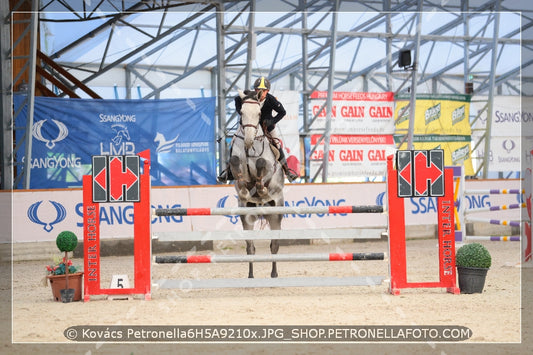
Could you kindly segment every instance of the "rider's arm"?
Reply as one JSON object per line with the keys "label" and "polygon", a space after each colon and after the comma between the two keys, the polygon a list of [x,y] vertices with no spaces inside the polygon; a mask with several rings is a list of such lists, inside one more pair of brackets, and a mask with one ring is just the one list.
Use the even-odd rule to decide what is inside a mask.
{"label": "rider's arm", "polygon": [[267,98],[268,102],[266,103],[268,103],[267,107],[270,106],[272,110],[276,112],[276,115],[272,115],[271,118],[269,117],[266,122],[267,128],[270,132],[275,126],[275,124],[279,122],[286,114],[286,112],[283,106],[273,95],[269,94],[268,94]]}

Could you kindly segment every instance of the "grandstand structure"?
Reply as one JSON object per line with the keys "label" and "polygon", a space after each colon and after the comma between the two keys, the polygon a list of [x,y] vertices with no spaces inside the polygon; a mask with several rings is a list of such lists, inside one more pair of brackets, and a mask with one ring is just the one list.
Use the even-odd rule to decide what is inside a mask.
{"label": "grandstand structure", "polygon": [[[519,96],[528,101],[533,94],[533,2],[507,0],[451,0],[447,1],[413,0],[358,1],[290,0],[285,1],[249,0],[221,1],[128,0],[118,1],[11,0],[0,2],[0,14],[4,20],[0,26],[2,105],[2,134],[1,189],[10,189],[22,182],[25,188],[30,188],[33,104],[34,96],[48,96],[102,99],[148,99],[212,96],[217,98],[216,118],[219,156],[227,156],[227,137],[232,137],[238,118],[231,105],[237,89],[249,88],[256,77],[262,74],[270,79],[274,90],[294,90],[300,94],[300,135],[302,139],[313,133],[310,128],[317,115],[308,109],[313,91],[327,91],[329,95],[324,107],[330,116],[332,93],[336,91],[367,92],[389,92],[410,96],[412,106],[417,94],[468,94],[485,102],[487,115],[491,118],[494,95]],[[14,118],[23,113],[12,111],[12,93],[27,93],[27,126],[14,127]],[[328,181],[328,154],[324,154],[321,168],[315,176],[306,176],[305,181]],[[486,178],[489,174],[486,154],[477,164],[477,174]],[[25,130],[25,153],[19,152],[21,142],[13,141],[14,130]],[[489,150],[491,130],[489,123],[482,139],[476,143]],[[327,125],[320,133],[327,149],[330,133]],[[403,133],[405,142],[412,142],[412,128]]]}

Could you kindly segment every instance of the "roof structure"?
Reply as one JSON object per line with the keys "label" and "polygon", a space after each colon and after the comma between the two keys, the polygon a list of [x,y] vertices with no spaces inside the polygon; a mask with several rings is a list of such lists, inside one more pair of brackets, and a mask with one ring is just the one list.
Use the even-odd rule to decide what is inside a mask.
{"label": "roof structure", "polygon": [[[221,1],[182,1],[164,0],[142,1],[26,0],[26,8],[13,1],[10,7],[0,5],[1,16],[16,19],[12,14],[23,13],[30,14],[19,36],[30,38],[27,42],[14,38],[10,46],[26,46],[25,65],[13,66],[13,78],[2,76],[3,92],[20,90],[23,77],[28,83],[40,82],[45,88],[28,85],[28,103],[32,105],[32,95],[42,95],[47,86],[55,96],[155,99],[200,96],[217,96],[218,102],[216,116],[218,124],[219,156],[226,156],[227,146],[223,137],[232,134],[237,118],[229,104],[238,89],[249,88],[257,75],[265,75],[271,80],[273,90],[295,90],[301,93],[301,137],[309,136],[311,123],[317,118],[307,109],[312,91],[390,91],[415,97],[417,93],[464,93],[466,83],[472,83],[474,94],[484,98],[491,113],[493,95],[533,96],[533,4],[509,0],[454,0],[439,2],[429,0],[341,1],[305,0],[283,1],[249,0]],[[21,179],[29,182],[30,167],[17,159],[9,143],[14,113],[3,97],[2,189],[9,188]],[[45,61],[50,66],[56,65],[75,79],[57,79],[61,85],[55,85],[37,69]],[[409,68],[398,67],[399,53],[410,51],[413,62]],[[306,177],[307,181],[327,181],[327,153],[319,175]],[[488,174],[487,162],[479,162],[479,173]],[[488,148],[491,127],[487,127],[484,144]],[[328,128],[320,132],[325,142],[329,142]],[[5,24],[2,28],[3,40],[11,29]],[[26,147],[31,149],[31,134],[26,134]],[[411,132],[405,132],[405,139],[409,142]],[[9,55],[1,61],[15,61]],[[4,39],[1,44],[4,49],[7,45]]]}

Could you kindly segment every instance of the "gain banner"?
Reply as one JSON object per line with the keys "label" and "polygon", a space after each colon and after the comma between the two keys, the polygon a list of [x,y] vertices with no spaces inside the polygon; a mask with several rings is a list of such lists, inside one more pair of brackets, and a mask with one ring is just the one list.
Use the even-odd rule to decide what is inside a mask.
{"label": "gain banner", "polygon": [[[202,98],[159,100],[106,100],[36,97],[34,107],[33,137],[30,188],[35,189],[81,187],[82,183],[82,176],[91,174],[91,157],[97,155],[132,155],[147,149],[151,150],[151,169],[152,185],[159,186],[216,184],[215,155],[215,127],[214,123],[215,107],[215,98]],[[22,127],[26,126],[26,106],[17,117],[16,126]],[[14,95],[15,112],[24,101],[22,96]],[[16,130],[16,142],[22,141],[23,130]],[[24,154],[25,150],[24,144],[16,154]]]}
{"label": "gain banner", "polygon": [[[338,134],[394,134],[394,129],[393,111],[394,109],[394,97],[392,92],[373,93],[361,92],[333,92],[331,123],[331,133]],[[325,128],[327,91],[316,91],[311,94],[311,111],[313,116],[318,115],[310,128],[313,130],[322,130]]]}
{"label": "gain banner", "polygon": [[[330,140],[328,166],[328,177],[345,181],[353,180],[354,177],[365,177],[384,176],[386,173],[386,157],[394,153],[395,149],[392,135],[331,135]],[[324,154],[324,142],[322,141],[312,155],[310,165],[311,176],[314,176],[321,164]],[[311,146],[316,145],[322,135],[311,135]]]}
{"label": "gain banner", "polygon": [[[471,139],[471,129],[469,121],[470,103],[470,95],[447,94],[445,95],[417,95],[414,126],[413,149],[418,150],[427,150],[444,149],[444,165],[449,166],[464,165],[466,175],[475,175],[472,163],[470,143]],[[408,132],[410,112],[408,96],[397,96],[395,109],[396,127],[395,142],[400,143]],[[407,141],[400,145],[398,149],[407,149]]]}

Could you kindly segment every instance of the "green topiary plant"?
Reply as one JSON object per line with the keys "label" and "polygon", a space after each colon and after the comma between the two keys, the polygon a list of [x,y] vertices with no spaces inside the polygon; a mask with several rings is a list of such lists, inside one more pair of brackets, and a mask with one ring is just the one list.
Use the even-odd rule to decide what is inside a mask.
{"label": "green topiary plant", "polygon": [[78,241],[77,237],[73,232],[67,231],[62,231],[56,238],[56,244],[60,251],[63,252],[68,252],[72,251],[76,248]]}
{"label": "green topiary plant", "polygon": [[73,273],[77,272],[77,268],[72,264],[72,260],[68,259],[68,252],[72,251],[76,248],[78,241],[77,236],[73,232],[67,231],[62,231],[56,238],[56,244],[59,250],[65,253],[64,257],[60,260],[57,260],[56,265],[49,265],[45,267],[50,275],[61,275],[66,274]]}
{"label": "green topiary plant", "polygon": [[461,267],[490,268],[491,264],[491,256],[489,252],[482,244],[478,243],[470,243],[462,246],[457,250],[456,255],[456,266]]}

